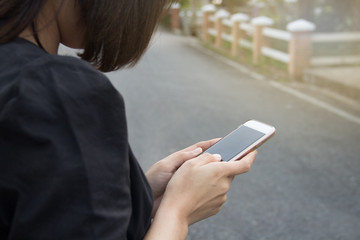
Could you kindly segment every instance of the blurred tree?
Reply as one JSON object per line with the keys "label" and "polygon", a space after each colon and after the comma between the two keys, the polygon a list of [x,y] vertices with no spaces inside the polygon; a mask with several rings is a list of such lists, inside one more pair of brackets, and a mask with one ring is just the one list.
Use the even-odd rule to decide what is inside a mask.
{"label": "blurred tree", "polygon": [[298,1],[299,11],[299,17],[314,22],[317,26],[317,31],[338,31],[355,30],[359,30],[359,17],[360,0],[348,0],[344,1],[334,0],[302,0]]}
{"label": "blurred tree", "polygon": [[306,19],[306,20],[314,22],[315,21],[314,16],[314,8],[317,3],[317,1],[315,0],[300,0],[302,1],[298,1],[299,17],[302,18]]}
{"label": "blurred tree", "polygon": [[180,4],[181,8],[186,9],[188,9],[190,6],[190,2],[195,0],[180,0],[178,1]]}
{"label": "blurred tree", "polygon": [[343,1],[337,0],[273,0],[251,0],[247,2],[257,3],[261,2],[265,3],[265,7],[259,11],[259,14],[269,16],[275,20],[275,26],[278,27],[284,28],[288,22],[301,18],[314,22],[317,26],[317,31],[343,31],[360,30],[360,0],[345,0]]}
{"label": "blurred tree", "polygon": [[[325,32],[326,31],[360,31],[360,0],[279,0],[223,0],[221,7],[227,9],[231,14],[240,11],[245,11],[244,6],[248,6],[247,12],[253,17],[259,15],[265,15],[274,19],[275,23],[274,27],[283,28],[291,21],[302,18],[315,23],[317,26],[317,31]],[[204,4],[213,2],[210,0],[180,0],[181,5],[195,12]],[[195,17],[194,16],[191,23],[195,23]]]}
{"label": "blurred tree", "polygon": [[197,33],[197,27],[198,29],[197,22],[197,12],[200,8],[201,10],[202,5],[204,5],[208,3],[208,1],[204,0],[186,0],[189,1],[189,4],[191,12],[191,17],[189,25],[189,28],[190,34],[195,36]]}
{"label": "blurred tree", "polygon": [[248,0],[223,0],[223,4],[227,9],[230,13],[234,13],[238,11],[238,7],[240,7],[245,5],[250,1]]}

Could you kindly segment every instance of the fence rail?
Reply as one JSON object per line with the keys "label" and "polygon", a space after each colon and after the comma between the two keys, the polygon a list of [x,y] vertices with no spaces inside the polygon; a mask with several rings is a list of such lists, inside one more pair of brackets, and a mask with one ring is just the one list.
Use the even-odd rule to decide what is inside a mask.
{"label": "fence rail", "polygon": [[232,42],[233,40],[233,36],[230,34],[222,33],[222,39],[228,41],[228,42]]}
{"label": "fence rail", "polygon": [[241,24],[240,25],[240,29],[245,31],[249,33],[253,33],[254,28],[253,27],[251,24],[243,23]]}
{"label": "fence rail", "polygon": [[290,58],[289,54],[286,53],[272,48],[266,47],[262,47],[262,54],[266,56],[274,59],[287,64],[290,63]]}
{"label": "fence rail", "polygon": [[331,42],[349,42],[360,41],[360,32],[346,32],[342,33],[318,33],[313,35],[312,37],[312,41],[317,43],[320,42],[324,43]]}
{"label": "fence rail", "polygon": [[263,33],[264,36],[280,40],[286,41],[290,41],[291,39],[291,34],[289,32],[277,29],[271,28],[264,28]]}

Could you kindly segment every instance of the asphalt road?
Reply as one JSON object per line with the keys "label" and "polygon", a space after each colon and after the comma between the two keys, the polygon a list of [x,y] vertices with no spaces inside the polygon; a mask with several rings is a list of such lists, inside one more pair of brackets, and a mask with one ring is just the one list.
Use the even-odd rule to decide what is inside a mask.
{"label": "asphalt road", "polygon": [[259,154],[250,172],[235,178],[228,196],[228,201],[218,215],[195,224],[190,229],[188,239],[226,239],[230,240],[247,239],[297,239],[342,239],[351,240],[360,239],[360,124],[340,116],[319,106],[273,86],[269,81],[260,81],[240,72],[236,69],[188,44],[186,39],[162,31],[156,35],[150,49],[138,65],[133,69],[120,71],[109,74],[110,79],[125,98],[127,109],[130,143],[144,170],[156,161],[169,154],[199,141],[223,136],[247,120],[256,119],[272,124],[277,128],[277,134],[259,149]]}

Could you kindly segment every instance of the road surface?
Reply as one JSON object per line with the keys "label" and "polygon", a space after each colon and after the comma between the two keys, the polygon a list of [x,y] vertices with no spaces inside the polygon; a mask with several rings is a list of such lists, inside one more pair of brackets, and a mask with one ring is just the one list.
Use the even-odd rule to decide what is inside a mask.
{"label": "road surface", "polygon": [[124,97],[126,102],[130,142],[134,151],[145,171],[156,161],[173,152],[199,141],[223,136],[248,119],[257,119],[276,126],[277,134],[259,149],[258,157],[249,173],[236,177],[229,193],[227,202],[219,214],[194,225],[190,229],[188,240],[202,239],[206,240],[219,239],[235,240],[288,239],[302,240],[309,239],[340,239],[353,240],[360,239],[360,124],[329,109],[283,89],[270,81],[256,79],[225,63],[188,43],[188,39],[163,32],[156,34],[149,50],[138,65],[134,69],[120,71],[108,74],[112,82]]}

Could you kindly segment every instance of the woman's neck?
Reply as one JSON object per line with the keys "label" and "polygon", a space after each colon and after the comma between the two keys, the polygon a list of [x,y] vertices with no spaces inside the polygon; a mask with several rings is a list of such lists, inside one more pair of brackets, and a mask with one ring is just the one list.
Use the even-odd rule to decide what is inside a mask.
{"label": "woman's neck", "polygon": [[[56,10],[51,3],[53,1],[48,1],[43,8],[37,18],[34,24],[30,24],[23,32],[19,34],[19,37],[25,39],[29,41],[40,47],[43,47],[45,51],[51,54],[57,54],[59,44],[61,39],[60,30],[57,23]],[[38,42],[36,38],[36,34],[38,38]],[[39,46],[39,41],[41,45]],[[35,26],[35,29],[32,27]]]}

